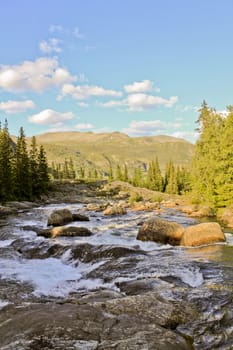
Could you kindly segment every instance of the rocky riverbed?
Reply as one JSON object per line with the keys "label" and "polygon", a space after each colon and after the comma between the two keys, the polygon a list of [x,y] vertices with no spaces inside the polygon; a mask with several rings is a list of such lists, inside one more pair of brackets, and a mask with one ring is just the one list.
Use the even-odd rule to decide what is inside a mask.
{"label": "rocky riverbed", "polygon": [[[52,204],[52,198],[42,205],[35,206],[25,203],[13,210],[6,213],[1,219],[0,240],[0,349],[20,350],[24,349],[89,350],[128,349],[132,350],[207,349],[232,349],[233,339],[233,242],[232,235],[226,232],[227,242],[195,248],[177,247],[150,242],[140,241],[136,239],[139,228],[152,215],[187,226],[197,223],[196,219],[188,217],[175,209],[161,206],[138,211],[125,207],[126,213],[115,215],[105,215],[106,201],[111,202],[111,198],[96,198],[88,191],[80,196],[76,193],[69,203],[64,195],[64,203],[57,196]],[[46,238],[37,235],[38,231],[47,229],[48,217],[55,209],[65,209],[89,218],[89,221],[76,221],[65,226],[86,227],[93,235],[86,236]]]}

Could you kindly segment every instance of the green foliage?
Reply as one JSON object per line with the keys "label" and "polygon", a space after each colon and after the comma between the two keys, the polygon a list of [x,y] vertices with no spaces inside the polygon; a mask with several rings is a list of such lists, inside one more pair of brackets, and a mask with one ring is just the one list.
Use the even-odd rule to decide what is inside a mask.
{"label": "green foliage", "polygon": [[231,205],[233,202],[233,122],[233,108],[229,105],[228,110],[229,114],[225,117],[208,107],[205,100],[201,106],[199,118],[198,117],[199,128],[198,128],[200,135],[195,147],[195,151],[192,164],[192,172],[191,182],[193,201],[201,203],[207,203],[213,207],[225,207]]}
{"label": "green foliage", "polygon": [[130,192],[129,203],[132,204],[134,204],[132,203],[143,201],[143,197],[137,192],[132,192],[131,194]]}
{"label": "green foliage", "polygon": [[5,125],[0,131],[0,201],[3,202],[7,200],[17,199],[18,200],[29,200],[39,196],[47,190],[49,185],[48,168],[45,152],[41,147],[39,152],[38,150],[35,137],[33,136],[30,150],[28,151],[25,134],[23,129],[21,126],[16,145],[11,140],[8,130],[7,121],[5,121]]}

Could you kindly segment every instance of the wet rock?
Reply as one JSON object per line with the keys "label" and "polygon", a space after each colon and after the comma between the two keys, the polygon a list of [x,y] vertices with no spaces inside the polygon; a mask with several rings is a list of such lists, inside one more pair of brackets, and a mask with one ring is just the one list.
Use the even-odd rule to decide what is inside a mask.
{"label": "wet rock", "polygon": [[175,222],[166,221],[156,217],[153,217],[146,221],[139,229],[139,231],[137,237],[138,240],[147,241],[154,241],[159,243],[175,245],[179,245],[182,236],[184,231],[184,229],[182,226]]}
{"label": "wet rock", "polygon": [[191,226],[185,229],[181,240],[180,244],[184,246],[197,246],[215,243],[220,242],[224,242],[226,239],[224,234],[219,224],[214,222],[211,222],[207,223],[203,223],[196,225]]}
{"label": "wet rock", "polygon": [[73,213],[72,216],[73,221],[89,221],[89,218],[87,216],[77,213]]}
{"label": "wet rock", "polygon": [[60,226],[73,221],[73,216],[69,209],[59,209],[53,211],[48,218],[48,226]]}
{"label": "wet rock", "polygon": [[141,202],[136,202],[132,203],[131,208],[135,211],[149,211],[156,210],[160,209],[160,204],[157,202],[147,202],[139,201]]}
{"label": "wet rock", "polygon": [[125,215],[127,212],[124,206],[118,205],[114,205],[112,206],[108,206],[103,212],[104,215]]}
{"label": "wet rock", "polygon": [[60,227],[55,227],[51,229],[40,230],[38,233],[39,236],[42,236],[48,238],[54,238],[60,236],[72,237],[79,236],[90,236],[93,234],[92,233],[89,229],[85,227],[67,226],[58,226]]}
{"label": "wet rock", "polygon": [[105,210],[109,204],[110,203],[89,203],[88,205],[87,203],[86,209],[89,211],[94,211],[99,212]]}
{"label": "wet rock", "polygon": [[8,215],[16,213],[17,210],[12,208],[8,206],[0,206],[0,217],[4,217]]}
{"label": "wet rock", "polygon": [[105,350],[110,349],[129,350],[156,349],[161,350],[172,349],[189,350],[193,348],[184,336],[176,332],[176,327],[189,319],[190,322],[195,316],[193,310],[185,306],[180,306],[173,302],[169,302],[152,293],[147,293],[140,296],[125,297],[101,302],[90,302],[86,304],[67,303],[61,304],[49,302],[45,304],[37,304],[25,305],[19,308],[15,307],[8,310],[2,310],[0,317],[0,332],[1,346],[11,349],[11,345],[16,344],[15,348],[21,349],[17,344],[23,345],[22,349],[32,350],[45,349],[54,349],[58,350],[69,349],[91,350],[100,349]]}

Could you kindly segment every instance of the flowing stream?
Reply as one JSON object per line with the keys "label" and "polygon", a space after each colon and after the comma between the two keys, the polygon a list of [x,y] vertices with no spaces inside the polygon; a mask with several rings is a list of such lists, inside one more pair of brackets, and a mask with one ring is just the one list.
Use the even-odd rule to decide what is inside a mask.
{"label": "flowing stream", "polygon": [[[7,226],[0,227],[0,313],[8,304],[56,299],[72,298],[81,293],[87,293],[99,290],[105,290],[132,295],[140,294],[150,291],[157,291],[164,299],[193,304],[198,311],[196,320],[178,327],[178,332],[194,338],[193,349],[233,349],[233,305],[232,301],[233,281],[233,237],[230,233],[226,233],[227,243],[195,248],[184,248],[157,244],[153,242],[142,242],[135,239],[141,222],[152,216],[153,212],[137,212],[129,211],[127,215],[117,216],[105,216],[101,213],[86,210],[85,205],[64,203],[35,208],[8,218]],[[67,208],[74,212],[79,212],[88,216],[91,221],[71,223],[75,225],[89,228],[94,235],[88,237],[61,237],[54,239],[39,238],[33,228],[46,228],[48,216],[54,209]],[[168,220],[175,221],[183,225],[190,225],[197,222],[172,209],[167,209],[162,213],[157,215]]]}

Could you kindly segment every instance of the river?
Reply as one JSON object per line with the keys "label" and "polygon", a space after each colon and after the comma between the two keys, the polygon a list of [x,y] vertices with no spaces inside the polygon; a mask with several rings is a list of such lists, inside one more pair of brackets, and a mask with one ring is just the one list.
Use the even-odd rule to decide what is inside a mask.
{"label": "river", "polygon": [[[62,300],[76,300],[80,295],[87,296],[100,290],[122,296],[143,295],[149,292],[155,292],[165,300],[191,306],[197,312],[195,317],[177,326],[175,332],[192,340],[192,349],[233,349],[233,235],[226,232],[227,242],[223,244],[218,244],[195,248],[174,247],[167,245],[162,245],[151,242],[142,242],[135,239],[141,222],[155,214],[151,212],[128,211],[127,215],[117,216],[104,216],[101,212],[87,211],[84,204],[74,204],[64,203],[43,206],[20,212],[16,215],[8,217],[8,223],[0,228],[0,314],[14,306],[52,301],[61,303]],[[94,235],[87,237],[60,237],[52,240],[37,236],[33,228],[46,228],[48,215],[56,208],[67,208],[74,212],[79,212],[88,216],[91,221],[83,222],[76,222],[71,224],[89,228]],[[158,214],[162,218],[180,223],[185,226],[193,224],[197,222],[174,209],[167,209]],[[13,344],[6,339],[2,339],[3,345],[0,349],[27,349],[21,343],[14,340]],[[93,349],[86,345],[76,349]],[[2,326],[6,320],[0,324],[0,336],[4,337],[1,331]],[[17,330],[11,334],[17,340]],[[153,346],[147,349],[158,349]]]}

